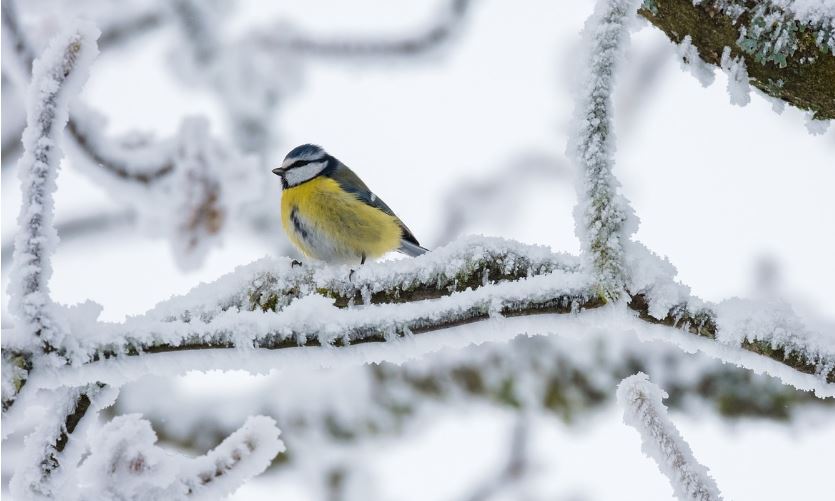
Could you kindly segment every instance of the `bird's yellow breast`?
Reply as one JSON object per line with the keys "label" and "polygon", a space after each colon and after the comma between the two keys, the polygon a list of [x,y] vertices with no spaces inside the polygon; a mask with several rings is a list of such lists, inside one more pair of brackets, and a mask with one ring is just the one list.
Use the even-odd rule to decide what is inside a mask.
{"label": "bird's yellow breast", "polygon": [[337,182],[325,176],[321,176],[282,191],[282,224],[292,243],[307,256],[331,262],[350,262],[364,255],[370,258],[378,257],[399,247],[402,233],[398,220],[394,217],[361,201],[354,195],[343,190]]}

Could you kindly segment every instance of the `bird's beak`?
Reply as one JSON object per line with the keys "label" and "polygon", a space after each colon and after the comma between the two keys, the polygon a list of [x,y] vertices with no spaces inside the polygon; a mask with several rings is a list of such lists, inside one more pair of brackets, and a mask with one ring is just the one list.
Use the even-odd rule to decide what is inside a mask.
{"label": "bird's beak", "polygon": [[279,167],[276,168],[272,170],[272,172],[277,175],[281,177],[283,177],[286,172],[286,169]]}

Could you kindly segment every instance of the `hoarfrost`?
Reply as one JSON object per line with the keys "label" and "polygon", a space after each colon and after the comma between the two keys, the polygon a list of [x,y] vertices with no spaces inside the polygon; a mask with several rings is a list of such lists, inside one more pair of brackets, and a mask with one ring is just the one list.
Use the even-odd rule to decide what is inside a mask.
{"label": "hoarfrost", "polygon": [[624,245],[637,228],[637,220],[626,200],[618,192],[618,183],[613,175],[615,143],[613,133],[611,95],[617,66],[629,41],[629,30],[634,21],[638,0],[598,0],[594,13],[587,21],[583,32],[586,48],[587,68],[576,102],[574,129],[569,140],[568,151],[580,170],[577,183],[578,203],[574,210],[576,232],[580,240],[586,266],[593,271],[601,295],[609,300],[618,298],[623,294],[628,275],[624,262]]}
{"label": "hoarfrost", "polygon": [[732,58],[730,47],[724,47],[721,59],[721,67],[727,75],[728,79],[728,86],[727,86],[731,104],[742,106],[747,105],[750,101],[750,87],[748,81],[748,75],[745,63],[742,57]]}
{"label": "hoarfrost", "polygon": [[669,418],[662,400],[668,397],[667,393],[651,382],[646,374],[640,372],[624,379],[618,386],[617,398],[624,411],[624,422],[638,430],[642,439],[642,449],[645,454],[653,459],[671,482],[676,497],[682,501],[720,501],[722,497],[714,481],[706,468],[697,462],[689,446]]}
{"label": "hoarfrost", "polygon": [[23,194],[21,210],[18,217],[19,230],[15,239],[15,253],[9,288],[11,309],[20,319],[20,329],[33,341],[37,335],[45,345],[57,345],[65,341],[67,328],[57,314],[49,295],[48,282],[52,273],[51,258],[59,239],[53,225],[54,215],[53,193],[56,189],[56,179],[62,156],[62,133],[69,117],[69,102],[80,90],[87,78],[91,64],[98,51],[95,43],[101,33],[91,24],[81,23],[53,38],[49,45],[34,63],[32,79],[27,98],[27,125],[23,135],[24,153],[18,164]]}
{"label": "hoarfrost", "polygon": [[692,39],[690,35],[686,35],[680,44],[676,45],[676,52],[680,59],[682,69],[689,72],[698,79],[703,87],[708,87],[713,83],[715,76],[713,67],[704,61],[699,55],[698,48],[692,44]]}
{"label": "hoarfrost", "polygon": [[805,126],[808,132],[813,135],[823,135],[828,129],[832,121],[833,120],[823,120],[815,119],[813,114],[807,112],[805,122]]}
{"label": "hoarfrost", "polygon": [[248,480],[262,472],[268,467],[277,454],[285,450],[273,419],[261,416],[250,417],[241,428],[204,456],[192,458],[169,452],[156,445],[157,437],[149,423],[136,413],[116,417],[96,432],[90,441],[90,454],[78,469],[80,486],[79,493],[72,499],[115,501],[130,500],[135,501],[205,499],[221,499],[230,494]]}

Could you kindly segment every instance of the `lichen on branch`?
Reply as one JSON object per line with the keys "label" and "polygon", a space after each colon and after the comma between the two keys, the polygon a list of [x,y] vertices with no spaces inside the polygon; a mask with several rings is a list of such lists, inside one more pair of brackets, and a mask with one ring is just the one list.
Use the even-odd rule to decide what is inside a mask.
{"label": "lichen on branch", "polygon": [[662,31],[675,43],[681,43],[688,36],[702,59],[713,66],[721,67],[723,52],[729,47],[730,57],[744,61],[750,84],[764,93],[810,113],[818,120],[835,120],[835,15],[821,7],[819,12],[792,12],[796,5],[783,1],[762,0],[754,1],[726,0],[707,0],[700,2],[689,0],[644,0],[639,14]]}

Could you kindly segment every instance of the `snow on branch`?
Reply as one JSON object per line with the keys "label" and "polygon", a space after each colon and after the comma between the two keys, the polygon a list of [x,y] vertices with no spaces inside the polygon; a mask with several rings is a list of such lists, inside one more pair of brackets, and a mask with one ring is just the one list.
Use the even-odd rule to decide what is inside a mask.
{"label": "snow on branch", "polygon": [[143,316],[130,319],[125,324],[84,324],[85,318],[74,319],[77,325],[84,325],[82,337],[70,356],[73,363],[80,364],[116,357],[183,350],[232,348],[277,350],[307,346],[345,345],[384,341],[500,316],[515,316],[546,312],[569,313],[602,305],[589,289],[585,276],[575,271],[576,261],[538,246],[528,246],[496,239],[476,238],[417,259],[367,265],[351,274],[350,268],[318,265],[297,267],[289,261],[262,260],[220,279],[215,283],[200,287],[183,297],[170,300]]}
{"label": "snow on branch", "polygon": [[835,86],[831,85],[835,78],[835,7],[831,1],[763,0],[756,1],[738,0],[644,0],[639,13],[649,22],[664,32],[671,41],[692,46],[706,63],[729,71],[731,99],[734,104],[743,104],[748,101],[745,92],[749,84],[768,96],[806,111],[814,128],[825,129],[828,122],[835,118]]}
{"label": "snow on branch", "polygon": [[[576,270],[576,259],[550,253],[547,249],[498,240],[470,239],[413,259],[369,264],[353,272],[346,267],[295,265],[289,260],[262,260],[160,305],[146,314],[117,324],[96,323],[97,309],[78,308],[66,311],[79,336],[76,346],[65,351],[73,367],[38,374],[33,388],[100,381],[118,386],[150,372],[178,373],[188,369],[241,368],[261,372],[298,354],[318,358],[321,365],[333,364],[338,352],[356,354],[357,350],[333,349],[371,343],[380,347],[361,350],[360,361],[401,360],[417,357],[426,347],[457,346],[512,337],[520,332],[543,333],[553,330],[543,326],[488,336],[475,329],[466,335],[432,336],[420,348],[406,349],[415,335],[492,319],[558,313],[569,322],[593,321],[676,343],[687,351],[701,350],[717,358],[778,377],[786,383],[827,397],[835,394],[835,348],[827,338],[807,328],[787,307],[778,312],[773,305],[727,302],[711,306],[673,287],[671,297],[657,297],[670,292],[669,276],[660,275],[634,295],[628,304],[614,305],[599,316],[587,317],[603,305],[587,275]],[[15,331],[5,335],[4,349],[11,354],[21,350]]]}
{"label": "snow on branch", "polygon": [[[595,331],[572,334],[553,321],[555,336],[519,336],[507,343],[486,343],[463,350],[447,349],[400,365],[386,363],[311,371],[309,367],[284,368],[256,380],[232,394],[194,395],[170,377],[152,377],[123,387],[115,407],[116,414],[143,413],[166,441],[181,447],[202,450],[211,446],[210,437],[229,435],[232,426],[256,412],[274,417],[294,450],[302,449],[307,436],[362,440],[364,436],[395,433],[426,410],[452,402],[475,401],[515,410],[521,407],[553,416],[571,424],[611,403],[611,389],[634,371],[651,372],[656,382],[669,390],[669,406],[688,412],[696,401],[726,418],[754,417],[777,420],[791,420],[799,409],[835,406],[835,399],[818,399],[808,392],[796,391],[775,379],[703,357],[681,356],[680,348],[668,342],[642,342],[630,332]],[[280,386],[284,391],[271,391]]]}
{"label": "snow on branch", "polygon": [[88,75],[90,66],[97,52],[96,41],[100,33],[92,25],[83,24],[55,37],[39,59],[34,64],[27,106],[27,126],[23,135],[24,153],[19,162],[19,171],[22,187],[22,204],[18,219],[19,230],[16,237],[14,260],[9,287],[11,308],[22,323],[21,329],[27,337],[38,337],[44,349],[64,344],[67,326],[61,322],[49,296],[48,281],[52,273],[51,260],[58,238],[53,225],[54,215],[53,193],[56,189],[57,172],[62,158],[61,143],[63,129],[68,119],[69,100],[78,94]]}
{"label": "snow on branch", "polygon": [[611,97],[616,69],[629,40],[628,31],[637,7],[637,0],[598,0],[594,13],[587,22],[583,34],[586,44],[586,73],[580,87],[574,119],[575,125],[569,143],[569,156],[574,158],[579,170],[577,189],[578,203],[575,209],[576,232],[581,242],[582,257],[593,274],[599,295],[607,301],[619,299],[624,294],[629,273],[626,268],[624,246],[635,229],[634,217],[627,202],[618,192],[618,184],[613,175],[615,141],[613,137],[612,108]]}
{"label": "snow on branch", "polygon": [[136,414],[117,416],[97,431],[90,441],[90,453],[78,469],[78,481],[81,488],[78,496],[63,497],[69,501],[96,499],[111,501],[161,499],[176,501],[194,499],[223,499],[253,477],[263,472],[285,448],[279,437],[280,432],[272,419],[261,416],[249,417],[242,427],[226,438],[223,442],[203,456],[192,458],[169,452],[156,445],[157,437],[149,423]]}
{"label": "snow on branch", "polygon": [[53,398],[44,423],[38,426],[24,441],[24,455],[10,482],[11,492],[20,500],[43,500],[58,499],[58,495],[62,490],[57,479],[62,468],[73,461],[63,461],[68,453],[72,434],[85,422],[93,421],[94,412],[115,400],[114,392],[106,391],[104,385],[92,384],[78,388],[59,388],[53,392]]}
{"label": "snow on branch", "polygon": [[[156,140],[148,134],[133,133],[121,138],[107,137],[104,133],[106,122],[103,117],[84,107],[76,106],[67,124],[67,131],[71,139],[68,150],[74,165],[119,195],[119,201],[130,203],[139,215],[139,227],[152,236],[162,236],[171,241],[176,262],[184,269],[192,268],[200,263],[212,245],[217,244],[223,228],[260,194],[255,160],[241,155],[210,135],[206,119],[192,117],[184,119],[178,136],[165,140]],[[3,3],[3,27],[16,48],[13,54],[24,67],[31,58],[31,51],[12,7]]]}
{"label": "snow on branch", "polygon": [[[95,167],[105,171],[110,175],[122,180],[146,185],[166,176],[172,171],[173,167],[169,159],[156,157],[151,163],[135,162],[133,152],[127,146],[115,141],[115,145],[109,148],[104,140],[91,127],[91,120],[83,116],[77,116],[74,112],[67,122],[67,131],[79,151],[84,154]],[[29,70],[35,57],[35,52],[25,34],[19,20],[14,1],[5,1],[2,6],[2,17],[5,46],[12,46],[4,55],[4,68],[10,68],[9,74],[15,77],[18,85],[27,86]]]}
{"label": "snow on branch", "polygon": [[713,479],[706,468],[697,462],[689,446],[669,418],[661,399],[667,398],[667,393],[651,382],[646,374],[638,373],[623,380],[618,387],[617,398],[624,411],[624,422],[638,430],[642,439],[642,451],[658,463],[659,468],[669,479],[677,498],[681,501],[720,501],[722,497]]}

